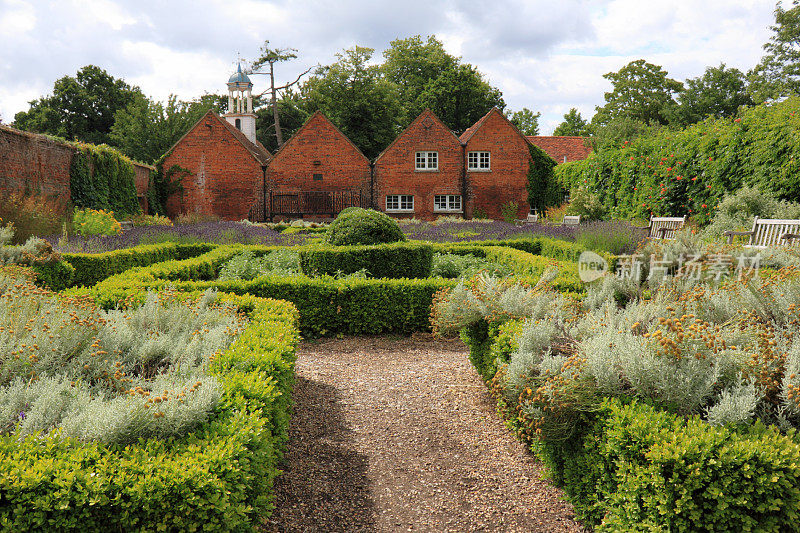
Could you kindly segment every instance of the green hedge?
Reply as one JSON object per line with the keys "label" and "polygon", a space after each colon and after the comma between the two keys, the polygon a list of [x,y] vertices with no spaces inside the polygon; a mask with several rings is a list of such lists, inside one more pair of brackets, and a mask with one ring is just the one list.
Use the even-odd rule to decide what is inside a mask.
{"label": "green hedge", "polygon": [[91,286],[108,277],[138,266],[146,266],[172,259],[181,260],[203,254],[217,246],[212,244],[178,244],[170,242],[150,245],[142,245],[131,248],[95,254],[83,253],[70,253],[60,254],[64,260],[37,266],[33,269],[38,273],[38,278],[41,283],[52,290],[57,291],[76,286]]}
{"label": "green hedge", "polygon": [[300,263],[303,272],[308,275],[336,275],[337,273],[350,274],[363,269],[373,278],[425,278],[430,275],[433,258],[433,250],[430,245],[415,243],[398,243],[367,246],[350,246],[311,248],[300,251]]}
{"label": "green hedge", "polygon": [[[159,289],[169,285],[186,292],[214,288],[227,292],[253,295],[292,301],[300,311],[300,323],[303,333],[312,336],[345,334],[372,334],[386,332],[406,333],[430,330],[429,317],[433,296],[441,289],[454,286],[457,281],[438,278],[402,279],[344,279],[340,280],[313,278],[304,275],[290,276],[263,276],[250,281],[218,281],[216,277],[221,267],[235,255],[245,250],[263,254],[275,247],[227,245],[218,247],[202,255],[182,261],[169,261],[142,268],[134,268],[100,282],[88,292],[96,296],[103,306],[109,307],[145,288]],[[576,263],[545,258],[510,248],[483,246],[435,245],[437,251],[474,252],[490,260],[511,266],[523,282],[534,284],[543,271],[552,265],[560,271],[553,284],[559,291],[582,292],[584,288],[578,277]],[[298,249],[301,254],[312,247]]]}
{"label": "green hedge", "polygon": [[250,324],[229,349],[215,359],[211,368],[225,388],[213,420],[181,439],[150,439],[126,446],[77,441],[56,436],[0,437],[0,528],[4,531],[122,531],[137,530],[160,531],[241,531],[260,530],[260,520],[274,506],[272,485],[287,438],[290,395],[293,381],[295,350],[298,338],[296,309],[289,303],[246,297],[225,297],[250,313]]}
{"label": "green hedge", "polygon": [[596,194],[610,213],[619,218],[649,218],[651,213],[658,216],[680,216],[688,214],[699,223],[706,224],[713,216],[715,207],[725,195],[745,185],[753,186],[787,200],[800,201],[800,182],[796,179],[800,170],[800,97],[792,97],[783,102],[763,105],[743,110],[737,118],[710,119],[678,131],[663,129],[654,134],[641,136],[618,147],[596,152],[585,160],[558,165],[555,171],[557,179],[567,188],[585,187]]}
{"label": "green hedge", "polygon": [[[685,418],[633,401],[607,398],[597,411],[588,415],[580,431],[567,441],[557,442],[530,440],[530,430],[521,425],[516,413],[507,408],[501,394],[497,395],[498,411],[507,418],[507,425],[517,432],[545,462],[555,483],[564,487],[584,523],[600,531],[797,531],[800,511],[800,438],[795,432],[785,435],[759,424],[746,427],[714,428],[698,417]],[[470,347],[470,359],[488,385],[497,371],[497,361],[507,362],[516,347],[515,338],[521,327],[520,321],[492,325],[482,322],[462,331],[462,338]]]}

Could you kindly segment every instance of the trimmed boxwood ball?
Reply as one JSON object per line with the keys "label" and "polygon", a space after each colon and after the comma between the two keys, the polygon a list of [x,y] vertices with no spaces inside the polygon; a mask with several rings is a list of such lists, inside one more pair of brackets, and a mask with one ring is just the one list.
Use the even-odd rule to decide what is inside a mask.
{"label": "trimmed boxwood ball", "polygon": [[405,241],[406,238],[396,221],[383,213],[370,209],[352,207],[343,210],[330,225],[325,236],[325,241],[330,244],[338,246],[345,245],[367,245]]}

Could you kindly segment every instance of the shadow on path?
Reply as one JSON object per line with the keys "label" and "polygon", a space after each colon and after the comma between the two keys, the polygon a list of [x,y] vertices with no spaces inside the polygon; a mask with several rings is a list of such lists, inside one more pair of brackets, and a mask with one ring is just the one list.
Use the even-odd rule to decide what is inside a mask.
{"label": "shadow on path", "polygon": [[339,394],[334,387],[298,376],[293,390],[294,406],[289,432],[289,444],[282,466],[284,473],[277,478],[275,484],[276,500],[274,513],[264,524],[267,531],[371,531],[375,529],[375,506],[370,491],[370,485],[367,475],[368,461],[367,456],[357,452],[352,441],[352,431],[347,427],[339,400]]}

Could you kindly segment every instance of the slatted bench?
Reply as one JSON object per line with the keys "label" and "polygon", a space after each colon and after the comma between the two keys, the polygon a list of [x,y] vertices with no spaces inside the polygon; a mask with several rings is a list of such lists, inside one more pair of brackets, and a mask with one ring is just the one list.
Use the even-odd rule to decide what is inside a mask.
{"label": "slatted bench", "polygon": [[579,215],[575,216],[564,216],[563,220],[561,224],[563,226],[576,226],[580,225],[580,222],[581,216]]}
{"label": "slatted bench", "polygon": [[784,219],[762,219],[755,217],[752,230],[748,231],[727,231],[723,234],[728,237],[728,244],[732,244],[734,236],[750,236],[746,247],[757,248],[766,248],[772,246],[778,246],[791,244],[796,239],[800,239],[800,220]]}
{"label": "slatted bench", "polygon": [[683,229],[688,219],[688,216],[680,217],[655,217],[651,216],[649,224],[648,237],[651,239],[670,240],[675,238],[675,233]]}

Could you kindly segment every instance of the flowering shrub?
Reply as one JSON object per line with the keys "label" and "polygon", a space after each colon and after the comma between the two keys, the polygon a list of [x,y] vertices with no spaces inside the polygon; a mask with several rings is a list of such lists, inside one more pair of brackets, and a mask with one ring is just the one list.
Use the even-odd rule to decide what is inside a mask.
{"label": "flowering shrub", "polygon": [[105,235],[116,235],[122,232],[121,224],[115,219],[113,211],[97,210],[88,208],[84,209],[76,209],[74,213],[73,222],[73,226],[77,234],[82,236]]}
{"label": "flowering shrub", "polygon": [[64,224],[68,224],[70,213],[66,206],[66,202],[39,195],[25,195],[3,190],[0,205],[0,218],[6,226],[14,226],[13,244],[21,244],[31,237],[36,236],[52,235],[60,232]]}
{"label": "flowering shrub", "polygon": [[207,367],[214,354],[226,348],[238,334],[244,324],[240,316],[228,307],[213,305],[214,293],[207,293],[198,301],[180,301],[175,294],[148,294],[143,305],[134,309],[100,311],[86,298],[58,298],[26,281],[0,273],[0,434],[24,435],[60,429],[61,435],[105,442],[134,442],[141,438],[180,436],[206,421],[219,400],[220,392],[216,378],[207,374]]}

